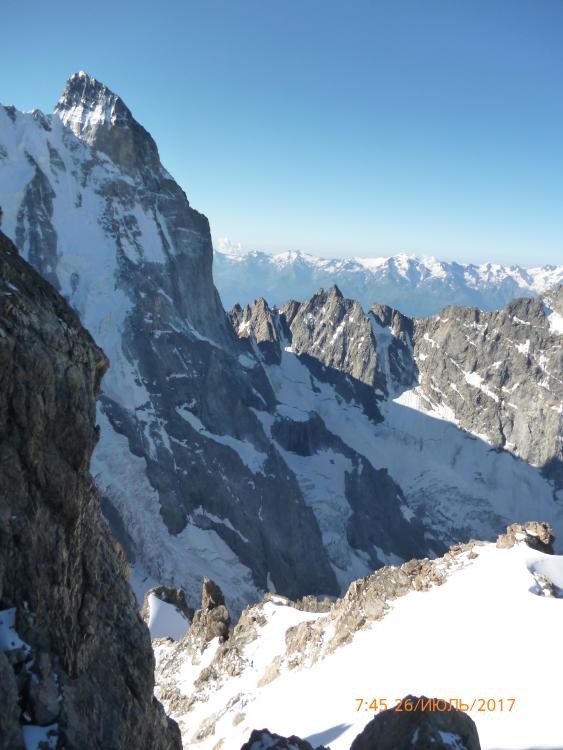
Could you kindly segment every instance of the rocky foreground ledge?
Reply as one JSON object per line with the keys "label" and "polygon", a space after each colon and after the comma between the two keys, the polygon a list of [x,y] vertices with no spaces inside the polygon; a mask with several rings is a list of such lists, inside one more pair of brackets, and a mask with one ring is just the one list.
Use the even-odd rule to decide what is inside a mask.
{"label": "rocky foreground ledge", "polygon": [[98,437],[95,421],[96,398],[108,361],[63,298],[19,256],[14,245],[0,232],[0,749],[15,750],[43,745],[77,750],[130,748],[172,750],[180,747],[179,731],[153,698],[153,656],[148,632],[137,613],[127,579],[127,566],[101,517],[98,494],[89,471],[90,458]]}

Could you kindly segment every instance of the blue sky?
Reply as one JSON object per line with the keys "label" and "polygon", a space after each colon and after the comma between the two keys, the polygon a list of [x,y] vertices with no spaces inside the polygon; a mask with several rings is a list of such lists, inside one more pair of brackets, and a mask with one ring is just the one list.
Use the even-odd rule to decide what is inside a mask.
{"label": "blue sky", "polygon": [[100,0],[94,4],[3,0],[1,13],[0,102],[50,111],[70,74],[83,68],[119,93],[158,143],[163,163],[183,186],[193,206],[208,214],[214,236],[228,236],[248,247],[271,250],[300,249],[324,255],[432,254],[445,259],[532,264],[563,262],[563,0],[349,0],[167,0],[161,3]]}

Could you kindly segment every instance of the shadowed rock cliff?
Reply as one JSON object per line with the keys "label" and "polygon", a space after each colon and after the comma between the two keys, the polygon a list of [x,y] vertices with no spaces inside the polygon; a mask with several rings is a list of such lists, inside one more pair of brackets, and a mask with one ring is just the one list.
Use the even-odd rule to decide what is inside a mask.
{"label": "shadowed rock cliff", "polygon": [[89,471],[90,458],[98,437],[95,416],[96,398],[108,361],[61,296],[17,254],[16,247],[0,232],[0,748],[22,749],[32,735],[66,748],[138,748],[169,750],[180,747],[179,732],[153,697],[153,658],[148,631],[138,616],[127,580],[127,566],[100,513],[99,496]]}

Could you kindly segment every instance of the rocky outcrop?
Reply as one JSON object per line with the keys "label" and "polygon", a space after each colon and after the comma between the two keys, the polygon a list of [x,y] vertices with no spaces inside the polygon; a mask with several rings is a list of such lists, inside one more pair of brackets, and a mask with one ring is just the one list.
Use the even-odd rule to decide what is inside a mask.
{"label": "rocky outcrop", "polygon": [[[349,750],[441,750],[480,750],[481,746],[475,724],[469,715],[459,710],[443,699],[430,699],[424,696],[419,697],[410,695],[403,699],[393,708],[377,714],[354,740]],[[248,741],[242,746],[241,750],[314,750],[310,743],[295,736],[285,738],[265,730],[253,730]],[[325,750],[321,746],[316,750]]]}
{"label": "rocky outcrop", "polygon": [[460,426],[474,434],[484,436],[495,448],[507,450],[534,465],[544,467],[547,474],[562,486],[563,444],[560,439],[563,429],[563,415],[560,407],[563,402],[563,285],[537,298],[518,299],[496,312],[482,312],[475,308],[448,307],[436,316],[415,320],[414,352],[420,378],[419,391],[431,409],[434,403],[446,406]]}
{"label": "rocky outcrop", "polygon": [[286,738],[271,732],[266,729],[261,730],[253,730],[248,741],[242,746],[241,750],[327,750],[320,746],[315,748],[308,742],[297,737],[293,736]]}
{"label": "rocky outcrop", "polygon": [[195,612],[190,630],[187,637],[193,644],[193,646],[200,649],[215,638],[222,642],[227,639],[229,632],[230,618],[221,589],[212,581],[206,577],[203,582],[201,608]]}
{"label": "rocky outcrop", "polygon": [[[230,616],[226,607],[223,592],[211,579],[205,578],[202,585],[201,608],[195,611],[188,633],[170,649],[168,644],[155,641],[158,660],[158,669],[163,678],[156,691],[157,695],[175,715],[186,715],[199,698],[197,690],[192,694],[187,695],[178,684],[183,682],[182,673],[187,664],[196,678],[196,682],[203,685],[207,683],[212,673],[207,666],[215,654],[224,650],[226,641],[236,639],[235,635],[229,633],[230,623]],[[197,742],[213,733],[216,717],[211,716],[201,727],[190,727],[189,731]],[[234,629],[245,629],[240,624]],[[184,733],[188,732],[184,726]]]}
{"label": "rocky outcrop", "polygon": [[349,750],[426,750],[430,748],[437,750],[480,750],[480,743],[475,723],[467,714],[457,709],[443,700],[408,695],[398,706],[378,714],[353,741]]}
{"label": "rocky outcrop", "polygon": [[552,527],[547,523],[530,522],[523,524],[513,524],[507,527],[506,533],[500,535],[496,543],[497,547],[503,549],[510,548],[521,542],[526,544],[532,548],[548,554],[554,554],[553,546],[555,539]]}
{"label": "rocky outcrop", "polygon": [[96,398],[108,361],[63,298],[19,256],[13,244],[0,233],[0,644],[0,720],[3,748],[22,748],[22,733],[32,728],[69,749],[134,747],[167,750],[180,747],[178,730],[153,698],[153,658],[148,631],[139,618],[127,579],[127,567],[100,513],[100,498],[89,471],[91,455],[99,436],[95,420]]}
{"label": "rocky outcrop", "polygon": [[384,617],[391,607],[394,600],[413,591],[427,591],[434,586],[442,586],[449,574],[477,556],[477,548],[483,543],[472,540],[469,544],[455,544],[447,553],[437,560],[412,560],[399,566],[386,566],[376,571],[371,575],[353,582],[344,596],[336,600],[325,617],[303,622],[286,630],[286,652],[283,660],[277,664],[277,669],[283,664],[294,670],[312,664],[350,642],[357,632],[371,623]]}

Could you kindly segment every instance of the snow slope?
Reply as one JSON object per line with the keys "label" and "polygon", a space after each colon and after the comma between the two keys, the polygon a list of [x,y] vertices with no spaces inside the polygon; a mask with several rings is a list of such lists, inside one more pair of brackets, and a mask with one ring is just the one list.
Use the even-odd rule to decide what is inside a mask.
{"label": "snow slope", "polygon": [[[542,596],[533,573],[540,572],[561,583],[563,576],[563,557],[552,557],[521,544],[509,549],[499,549],[489,543],[462,554],[447,572],[446,582],[427,591],[413,591],[391,602],[390,612],[355,633],[351,641],[313,663],[290,670],[285,659],[287,629],[304,621],[327,622],[326,639],[331,639],[328,615],[300,612],[276,596],[258,607],[265,620],[255,639],[242,652],[242,673],[203,689],[192,709],[183,715],[175,715],[183,731],[184,747],[211,750],[223,739],[225,748],[238,748],[248,739],[251,729],[264,727],[283,736],[295,734],[314,744],[328,744],[332,750],[348,750],[353,739],[373,715],[369,707],[372,700],[386,700],[389,707],[408,694],[464,701],[477,725],[483,750],[514,750],[563,747],[563,726],[559,719],[559,676],[563,669],[563,654],[558,645],[563,625],[563,599]],[[266,685],[259,681],[276,656],[280,660],[279,675]],[[174,646],[160,641],[156,651],[159,664]],[[189,656],[177,648],[178,669],[186,673]],[[187,695],[194,686],[183,681],[180,693]],[[205,728],[209,732],[196,743],[193,739]],[[167,686],[159,682],[157,694]]]}

